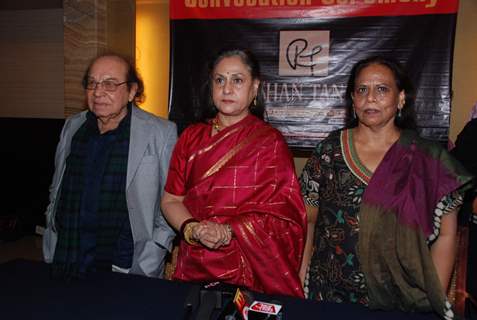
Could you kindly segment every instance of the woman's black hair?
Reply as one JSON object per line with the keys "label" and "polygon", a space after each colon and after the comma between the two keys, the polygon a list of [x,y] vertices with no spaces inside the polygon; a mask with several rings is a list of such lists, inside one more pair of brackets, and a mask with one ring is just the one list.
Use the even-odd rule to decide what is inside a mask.
{"label": "woman's black hair", "polygon": [[[212,78],[214,70],[217,65],[222,59],[235,56],[239,57],[249,70],[253,80],[261,80],[260,66],[258,61],[254,54],[250,50],[241,48],[224,48],[215,54],[210,60],[207,71],[208,75],[207,79],[201,91],[201,104],[195,117],[197,121],[206,122],[213,118],[217,115],[218,111],[212,99],[212,84],[213,78]],[[265,107],[262,92],[261,81],[260,83],[255,101],[253,101],[249,107],[250,113],[263,120],[265,113]]]}
{"label": "woman's black hair", "polygon": [[347,112],[347,127],[351,128],[358,125],[358,120],[354,115],[354,110],[353,106],[352,95],[355,89],[355,82],[361,71],[365,68],[371,65],[381,65],[386,67],[391,71],[394,76],[395,82],[397,87],[400,92],[404,90],[405,96],[405,103],[401,110],[400,116],[395,116],[394,123],[399,129],[411,129],[415,130],[417,127],[414,107],[415,99],[415,91],[411,81],[407,73],[402,65],[398,61],[393,58],[381,56],[373,56],[357,62],[352,69],[346,92]]}
{"label": "woman's black hair", "polygon": [[127,86],[130,91],[132,84],[137,84],[137,88],[136,93],[133,101],[137,104],[144,102],[145,98],[144,88],[144,84],[142,79],[139,73],[136,69],[131,59],[125,56],[115,53],[102,53],[92,60],[88,66],[83,76],[82,81],[82,85],[85,90],[90,74],[90,70],[94,63],[99,59],[105,57],[114,57],[122,61],[126,65],[127,69],[126,76]]}

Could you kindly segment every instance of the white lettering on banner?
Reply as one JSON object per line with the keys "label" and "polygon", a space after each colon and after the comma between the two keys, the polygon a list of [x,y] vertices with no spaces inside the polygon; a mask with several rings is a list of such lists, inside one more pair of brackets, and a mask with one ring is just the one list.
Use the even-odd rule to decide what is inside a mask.
{"label": "white lettering on banner", "polygon": [[[245,6],[250,7],[263,6],[261,7],[288,6],[292,7],[299,6],[312,6],[312,0],[184,0],[184,4],[186,8],[216,8],[223,7],[227,8],[232,7],[236,7],[240,8]],[[364,4],[369,5],[382,5],[399,3],[404,4],[420,3],[424,4],[425,8],[432,8],[436,7],[439,0],[321,0],[321,5],[360,5]]]}
{"label": "white lettering on banner", "polygon": [[344,100],[346,85],[328,84],[308,84],[304,82],[294,83],[278,83],[264,82],[262,89],[263,96],[266,103],[286,103],[294,102],[299,103],[303,101],[328,100],[337,100],[341,101]]}
{"label": "white lettering on banner", "polygon": [[283,104],[278,107],[267,107],[267,115],[269,119],[277,120],[282,119],[290,119],[292,118],[296,119],[303,118],[313,121],[328,122],[328,124],[334,124],[343,123],[345,120],[347,111],[345,107],[333,105],[327,106],[323,104],[290,105],[286,104]]}
{"label": "white lettering on banner", "polygon": [[400,3],[404,4],[409,3],[421,3],[425,4],[425,8],[432,8],[436,7],[438,0],[321,0],[321,4],[326,5],[355,5],[355,4],[359,5],[364,3],[369,5],[376,4],[391,4]]}
{"label": "white lettering on banner", "polygon": [[298,6],[311,6],[313,0],[184,0],[184,4],[186,8],[217,8],[222,7],[227,8],[232,7],[236,7],[240,8],[245,6],[248,7],[253,7],[260,6],[264,7],[269,6],[269,7],[278,6],[289,6],[293,7]]}
{"label": "white lettering on banner", "polygon": [[426,8],[433,7],[435,7],[437,3],[438,0],[430,0],[430,3],[426,5]]}
{"label": "white lettering on banner", "polygon": [[212,7],[220,7],[221,5],[220,0],[210,0],[210,2],[209,6]]}

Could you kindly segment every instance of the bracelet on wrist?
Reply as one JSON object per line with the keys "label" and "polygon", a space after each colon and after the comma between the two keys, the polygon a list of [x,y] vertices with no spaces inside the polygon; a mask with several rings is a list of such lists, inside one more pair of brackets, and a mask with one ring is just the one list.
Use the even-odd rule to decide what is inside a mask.
{"label": "bracelet on wrist", "polygon": [[193,230],[192,230],[195,225],[199,224],[200,223],[196,221],[192,221],[188,223],[187,223],[185,227],[184,228],[183,237],[186,243],[187,243],[190,245],[196,245],[196,246],[200,245],[198,241],[197,240],[193,238]]}
{"label": "bracelet on wrist", "polygon": [[192,222],[200,222],[196,219],[191,217],[192,218],[189,218],[183,221],[179,229],[179,234],[182,236],[184,236],[184,232],[185,228],[187,225],[188,224]]}

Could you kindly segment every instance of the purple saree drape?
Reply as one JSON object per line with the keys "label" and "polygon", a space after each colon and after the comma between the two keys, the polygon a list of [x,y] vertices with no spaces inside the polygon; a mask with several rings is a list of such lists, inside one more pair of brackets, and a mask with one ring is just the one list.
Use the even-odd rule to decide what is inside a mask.
{"label": "purple saree drape", "polygon": [[439,227],[435,228],[434,224],[440,224],[439,215],[433,215],[440,200],[451,192],[464,189],[471,178],[460,164],[442,148],[437,144],[421,138],[411,131],[403,131],[399,140],[390,149],[373,175],[364,194],[360,214],[360,232],[358,246],[359,259],[367,282],[370,308],[385,309],[399,309],[407,311],[435,311],[445,317],[446,298],[435,269],[430,253],[428,241],[437,238]]}

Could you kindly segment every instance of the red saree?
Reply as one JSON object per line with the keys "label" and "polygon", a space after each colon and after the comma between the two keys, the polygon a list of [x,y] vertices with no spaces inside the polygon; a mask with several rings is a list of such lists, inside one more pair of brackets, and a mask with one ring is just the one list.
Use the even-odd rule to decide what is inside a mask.
{"label": "red saree", "polygon": [[290,153],[284,140],[279,132],[255,117],[250,115],[236,124],[223,130],[211,137],[211,124],[197,124],[186,129],[178,141],[173,153],[165,190],[171,194],[185,196],[184,203],[194,218],[232,225],[234,237],[229,245],[215,250],[210,250],[200,246],[192,246],[181,241],[174,278],[186,281],[219,281],[245,287],[258,292],[297,296],[303,297],[303,293],[298,274],[304,245],[306,225],[306,214]]}

